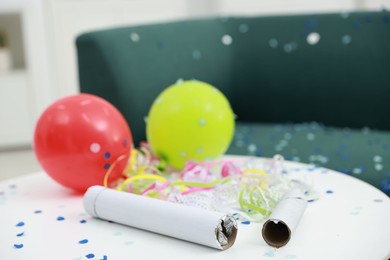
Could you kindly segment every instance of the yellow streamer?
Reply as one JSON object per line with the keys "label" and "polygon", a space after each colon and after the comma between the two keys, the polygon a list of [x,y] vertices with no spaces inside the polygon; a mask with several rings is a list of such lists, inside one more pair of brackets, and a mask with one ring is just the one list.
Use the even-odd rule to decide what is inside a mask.
{"label": "yellow streamer", "polygon": [[168,181],[167,180],[167,179],[161,176],[153,174],[141,174],[129,178],[124,181],[121,185],[119,189],[119,190],[123,191],[127,191],[125,189],[128,185],[128,184],[133,182],[136,180],[154,180],[164,182]]}

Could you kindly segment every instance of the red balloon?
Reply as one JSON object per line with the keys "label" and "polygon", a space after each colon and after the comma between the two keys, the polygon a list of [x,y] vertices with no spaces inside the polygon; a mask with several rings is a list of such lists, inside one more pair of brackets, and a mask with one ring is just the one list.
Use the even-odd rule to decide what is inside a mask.
{"label": "red balloon", "polygon": [[132,136],[127,122],[118,110],[111,104],[102,98],[88,94],[79,94],[60,99],[48,107],[40,117],[36,125],[34,137],[34,148],[36,156],[40,164],[50,177],[59,183],[80,192],[84,192],[89,187],[95,185],[103,185],[104,177],[112,165],[112,169],[107,182],[112,182],[120,177],[128,161],[133,144]]}

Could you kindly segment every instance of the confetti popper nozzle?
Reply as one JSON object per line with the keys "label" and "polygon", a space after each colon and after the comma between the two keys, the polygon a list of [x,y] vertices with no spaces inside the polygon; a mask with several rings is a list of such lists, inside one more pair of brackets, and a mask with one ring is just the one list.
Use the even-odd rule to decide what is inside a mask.
{"label": "confetti popper nozzle", "polygon": [[223,250],[230,248],[234,244],[237,234],[237,227],[236,220],[231,216],[226,214],[178,204],[170,202],[119,191],[99,186],[93,186],[88,189],[84,196],[83,204],[87,213],[95,217],[153,232],[184,240]]}
{"label": "confetti popper nozzle", "polygon": [[298,224],[306,208],[307,204],[304,194],[298,189],[296,189],[286,192],[283,198],[278,204],[268,219],[264,224],[262,230],[262,235],[266,243],[274,247],[278,248],[283,246],[287,244],[290,240],[291,236]]}

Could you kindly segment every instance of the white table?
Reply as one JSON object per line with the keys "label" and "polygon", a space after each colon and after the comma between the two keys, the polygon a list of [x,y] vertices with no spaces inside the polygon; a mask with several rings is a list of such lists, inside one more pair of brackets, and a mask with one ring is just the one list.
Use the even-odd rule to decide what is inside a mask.
{"label": "white table", "polygon": [[365,260],[386,259],[390,258],[390,200],[385,194],[368,184],[354,178],[332,171],[303,164],[288,162],[287,166],[296,177],[308,180],[320,196],[319,200],[309,203],[305,213],[290,242],[284,247],[276,249],[267,245],[261,237],[261,223],[239,224],[238,237],[232,248],[222,251],[137,229],[92,218],[85,213],[82,206],[82,196],[74,194],[53,181],[43,172],[36,173],[0,182],[0,259],[5,260],[30,259],[110,259],[203,259],[223,260],[232,259],[343,259],[360,259]]}

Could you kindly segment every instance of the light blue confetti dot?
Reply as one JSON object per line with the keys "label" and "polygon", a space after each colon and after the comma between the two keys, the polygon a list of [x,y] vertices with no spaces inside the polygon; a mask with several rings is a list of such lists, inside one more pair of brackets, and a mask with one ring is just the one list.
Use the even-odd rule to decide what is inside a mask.
{"label": "light blue confetti dot", "polygon": [[197,155],[198,154],[202,154],[204,150],[203,147],[198,147],[196,150]]}
{"label": "light blue confetti dot", "polygon": [[345,19],[349,17],[351,15],[347,12],[345,11],[340,14],[341,18]]}
{"label": "light blue confetti dot", "polygon": [[88,239],[84,239],[82,240],[81,240],[77,243],[81,244],[85,244],[89,242]]}
{"label": "light blue confetti dot", "polygon": [[25,246],[22,244],[14,244],[14,248],[19,249],[23,248]]}
{"label": "light blue confetti dot", "polygon": [[239,29],[239,32],[243,33],[247,33],[249,30],[249,26],[246,24],[241,24],[238,29]]}
{"label": "light blue confetti dot", "polygon": [[306,136],[307,140],[312,141],[315,139],[315,134],[311,133],[308,133]]}
{"label": "light blue confetti dot", "polygon": [[139,34],[134,32],[130,34],[130,37],[131,41],[135,42],[139,42],[140,38]]}
{"label": "light blue confetti dot", "polygon": [[192,53],[192,58],[195,60],[200,60],[201,56],[201,52],[198,50],[193,50]]}
{"label": "light blue confetti dot", "polygon": [[225,35],[223,35],[221,39],[222,43],[227,46],[231,45],[233,41],[233,40],[232,36],[231,36],[227,34]]}
{"label": "light blue confetti dot", "polygon": [[344,35],[341,40],[342,42],[342,44],[347,45],[351,43],[352,39],[353,38],[349,35]]}
{"label": "light blue confetti dot", "polygon": [[20,233],[19,233],[15,236],[19,237],[24,236],[24,232]]}
{"label": "light blue confetti dot", "polygon": [[202,127],[206,125],[207,123],[207,121],[205,119],[201,118],[200,120],[199,118],[198,124]]}
{"label": "light blue confetti dot", "polygon": [[15,225],[18,227],[21,227],[25,225],[26,224],[22,221],[21,221]]}
{"label": "light blue confetti dot", "polygon": [[320,34],[316,32],[313,32],[309,34],[308,35],[306,39],[307,43],[311,45],[316,45],[320,40]]}
{"label": "light blue confetti dot", "polygon": [[248,152],[253,153],[257,151],[257,147],[256,144],[251,144],[249,145],[248,146]]}
{"label": "light blue confetti dot", "polygon": [[269,257],[274,257],[274,255],[275,255],[273,251],[268,251],[270,252],[267,252],[263,255]]}
{"label": "light blue confetti dot", "polygon": [[277,48],[278,46],[278,41],[275,39],[270,39],[269,44],[270,47],[273,48]]}
{"label": "light blue confetti dot", "polygon": [[291,53],[289,52],[293,51],[293,46],[290,44],[286,44],[283,46],[283,50],[287,53]]}
{"label": "light blue confetti dot", "polygon": [[379,171],[383,170],[383,165],[379,163],[378,163],[376,164],[375,165],[375,170]]}
{"label": "light blue confetti dot", "polygon": [[113,236],[121,236],[122,234],[122,232],[118,232],[120,231],[113,233]]}
{"label": "light blue confetti dot", "polygon": [[58,218],[57,216],[57,221],[64,221],[66,219],[64,217],[60,216]]}
{"label": "light blue confetti dot", "polygon": [[86,257],[89,259],[93,258],[96,256],[94,254],[90,253],[91,254],[87,254]]}

